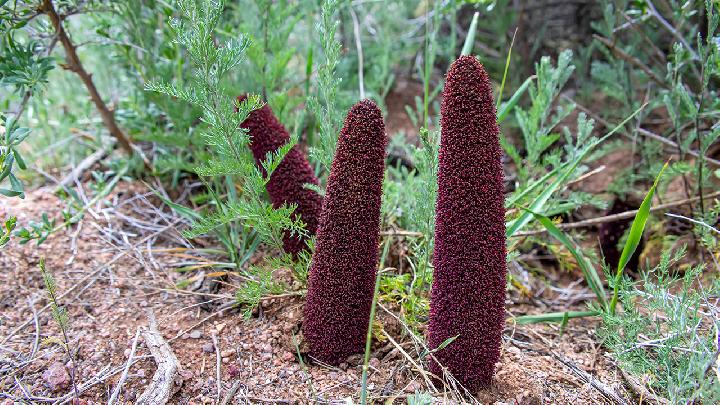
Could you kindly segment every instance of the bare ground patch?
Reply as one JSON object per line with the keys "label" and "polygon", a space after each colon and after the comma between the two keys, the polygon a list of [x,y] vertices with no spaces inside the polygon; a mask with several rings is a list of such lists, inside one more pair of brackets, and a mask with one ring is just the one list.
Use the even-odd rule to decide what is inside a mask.
{"label": "bare ground patch", "polygon": [[[47,295],[37,266],[41,256],[47,259],[47,267],[57,281],[61,304],[68,308],[71,347],[77,354],[77,384],[86,403],[106,403],[117,386],[129,358],[136,334],[148,328],[148,312],[156,316],[159,331],[181,365],[169,404],[218,403],[217,367],[220,371],[220,403],[228,396],[228,403],[343,403],[347,397],[357,400],[361,382],[361,355],[336,368],[313,363],[299,363],[293,337],[298,330],[302,314],[303,298],[291,295],[265,300],[260,311],[246,321],[232,305],[235,286],[243,281],[232,273],[211,296],[193,290],[193,284],[200,279],[201,269],[185,272],[177,271],[188,263],[182,249],[190,247],[179,234],[183,222],[154,200],[143,186],[132,183],[119,184],[114,193],[88,211],[79,225],[55,233],[37,248],[33,242],[20,247],[15,240],[2,251],[0,261],[0,399],[8,403],[70,403],[73,389],[61,380],[59,386],[49,387],[47,371],[58,361],[68,373],[72,369],[59,345],[47,342],[48,337],[59,336],[60,330],[49,314]],[[506,326],[502,358],[492,387],[477,394],[476,399],[483,403],[534,404],[615,403],[598,388],[598,383],[631,403],[620,373],[593,336],[597,321],[583,319],[571,321],[562,335],[555,325]],[[454,393],[431,389],[417,368],[423,364],[417,361],[421,350],[391,315],[379,309],[380,319],[398,345],[386,341],[374,343],[369,382],[370,397],[378,403],[404,403],[417,392],[431,393],[435,403],[459,403]],[[17,214],[20,227],[44,213],[57,218],[64,204],[46,188],[30,192],[25,200],[0,200],[0,217]],[[157,367],[140,335],[135,353],[119,394],[120,403],[134,403],[150,383]],[[570,308],[585,309],[577,298],[585,292],[571,288],[544,292],[537,302],[509,293],[508,312],[515,315]],[[576,369],[564,365],[553,353],[561,353]],[[183,290],[175,287],[182,281],[191,281]],[[588,383],[577,370],[583,371],[593,379]]]}

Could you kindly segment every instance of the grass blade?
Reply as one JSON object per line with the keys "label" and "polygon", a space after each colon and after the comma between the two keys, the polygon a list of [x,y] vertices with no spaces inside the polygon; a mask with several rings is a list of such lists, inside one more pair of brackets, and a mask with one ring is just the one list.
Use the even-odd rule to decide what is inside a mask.
{"label": "grass blade", "polygon": [[587,156],[592,149],[600,143],[600,139],[590,145],[573,161],[572,161],[565,171],[560,174],[558,178],[539,194],[527,210],[516,219],[509,222],[507,226],[506,235],[507,239],[511,237],[531,220],[533,215],[532,212],[539,212],[552,195],[565,181],[574,171],[582,160]]}
{"label": "grass blade", "polygon": [[[381,272],[378,270],[376,277],[370,315],[368,328],[366,337],[366,341],[362,371],[361,381],[360,404],[365,405],[367,404],[367,386],[370,356],[372,337],[373,325],[375,317],[378,296],[381,277]],[[390,244],[392,238],[388,237],[385,243],[380,261],[380,268],[382,268],[388,253]]]}
{"label": "grass blade", "polygon": [[558,312],[535,315],[528,315],[517,317],[515,319],[516,324],[523,325],[523,324],[546,323],[550,323],[567,322],[568,319],[578,318],[594,316],[598,316],[600,312],[594,311],[567,311],[563,312]]}
{"label": "grass blade", "polygon": [[615,283],[613,295],[610,307],[611,314],[615,314],[616,307],[618,299],[620,280],[625,267],[639,245],[649,215],[653,197],[660,179],[664,171],[668,167],[668,162],[666,162],[656,177],[653,184],[644,199],[633,221],[628,238],[623,248],[619,262],[617,272],[615,278]]}
{"label": "grass blade", "polygon": [[474,43],[476,33],[477,29],[477,25],[479,16],[479,12],[475,12],[469,29],[468,34],[465,40],[461,53],[462,56],[469,55],[471,54]]}
{"label": "grass blade", "polygon": [[520,193],[512,196],[507,199],[505,204],[506,208],[515,206],[517,202],[521,200],[532,192],[540,186],[545,184],[548,180],[560,172],[560,170],[566,167],[568,163],[559,166],[547,173],[542,177],[523,189]]}
{"label": "grass blade", "polygon": [[180,215],[185,218],[191,220],[197,220],[202,218],[201,214],[189,208],[171,201],[158,191],[147,183],[144,183],[147,188],[157,197],[164,203]]}
{"label": "grass blade", "polygon": [[[496,106],[496,110],[499,108],[500,102],[502,98],[503,92],[505,86],[507,75],[509,70],[510,62],[516,34],[518,29],[516,28],[507,54],[506,63],[500,89],[497,97]],[[497,122],[500,122],[499,118]]]}
{"label": "grass blade", "polygon": [[[527,78],[515,92],[508,101],[499,106],[498,110],[497,119],[497,123],[502,123],[510,112],[512,111],[519,101],[522,96],[527,90],[532,82],[537,76],[534,75]],[[501,93],[497,100],[500,100]],[[503,82],[504,85],[504,79]]]}
{"label": "grass blade", "polygon": [[[597,145],[602,143],[621,128],[644,108],[648,104],[644,104],[614,128],[601,138],[593,142],[584,149],[582,153],[569,163],[568,169],[561,173],[559,177],[544,190],[539,194],[529,207],[529,210],[533,212],[540,212],[552,195],[560,186],[564,184],[567,178],[574,172],[577,167]],[[506,237],[509,238],[511,237],[532,219],[532,213],[526,211],[517,218],[509,222],[506,226]]]}
{"label": "grass blade", "polygon": [[562,243],[575,258],[583,274],[587,284],[596,295],[598,301],[604,309],[606,306],[606,297],[604,288],[601,280],[596,270],[589,261],[582,253],[578,245],[555,225],[548,217],[531,211],[525,208],[522,209],[529,212],[545,227],[549,234]]}

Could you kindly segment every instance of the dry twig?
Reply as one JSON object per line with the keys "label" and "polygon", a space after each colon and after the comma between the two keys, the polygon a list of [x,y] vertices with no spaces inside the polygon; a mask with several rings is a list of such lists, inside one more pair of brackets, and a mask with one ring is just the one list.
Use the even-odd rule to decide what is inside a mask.
{"label": "dry twig", "polygon": [[627,53],[618,47],[617,47],[615,43],[609,39],[596,34],[592,36],[603,44],[607,46],[615,55],[640,69],[644,72],[654,81],[664,88],[669,88],[669,85],[646,65],[641,61],[635,57]]}
{"label": "dry twig", "polygon": [[230,402],[234,397],[242,384],[240,381],[236,381],[227,393],[223,400],[222,399],[221,405],[226,405],[230,403]]}
{"label": "dry twig", "polygon": [[[614,126],[587,108],[580,104],[570,97],[566,95],[562,95],[561,97],[566,100],[572,102],[575,106],[597,122],[604,126],[606,128],[613,128]],[[676,149],[679,147],[677,143],[660,135],[654,133],[644,128],[638,127],[637,130],[638,134],[657,141]],[[707,156],[702,156],[703,160],[716,166],[720,166],[720,160],[714,159]],[[685,152],[697,158],[701,157],[699,152],[688,148]],[[621,130],[620,133],[628,137],[631,136]]]}
{"label": "dry twig", "polygon": [[138,328],[132,344],[131,351],[128,357],[128,359],[122,374],[108,402],[108,405],[114,404],[118,397],[121,389],[127,377],[134,358],[140,333],[140,328]]}
{"label": "dry twig", "polygon": [[71,185],[76,179],[80,179],[82,173],[107,156],[114,146],[114,142],[110,145],[99,149],[85,158],[65,177],[59,182],[57,190],[63,189]]}
{"label": "dry twig", "polygon": [[[634,218],[637,214],[639,210],[632,210],[616,214],[598,217],[576,222],[556,224],[557,228],[565,230],[566,229],[571,229],[587,227],[609,222],[613,222],[626,219]],[[655,206],[650,209],[651,212],[659,211],[687,204],[699,200],[699,197],[693,197]],[[516,232],[513,236],[517,237],[533,235],[545,233],[547,230],[545,228],[531,231]],[[720,196],[720,191],[704,195],[704,199],[714,198]]]}
{"label": "dry twig", "polygon": [[217,336],[215,332],[212,332],[212,339],[214,348],[216,355],[216,378],[217,394],[217,398],[218,404],[221,400],[221,390],[222,386],[221,371],[221,356],[220,349]]}
{"label": "dry twig", "polygon": [[601,393],[607,398],[617,404],[628,405],[627,401],[619,395],[611,388],[577,366],[574,362],[558,353],[550,350],[550,354],[556,359],[567,367],[578,377],[590,385]]}
{"label": "dry twig", "polygon": [[157,323],[153,314],[149,312],[149,329],[143,332],[143,337],[157,365],[157,369],[150,384],[139,398],[136,404],[141,405],[162,405],[166,404],[174,393],[176,386],[175,380],[178,375],[180,367],[180,363],[168,344],[159,332],[157,328]]}

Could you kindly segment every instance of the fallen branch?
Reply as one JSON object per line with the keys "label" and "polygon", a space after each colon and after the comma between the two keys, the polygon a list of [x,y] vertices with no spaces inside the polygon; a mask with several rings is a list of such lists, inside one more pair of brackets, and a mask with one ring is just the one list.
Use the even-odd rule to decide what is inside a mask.
{"label": "fallen branch", "polygon": [[380,233],[381,236],[399,236],[416,237],[420,237],[424,235],[420,232],[409,231],[403,230],[398,230],[390,229],[392,230],[382,231]]}
{"label": "fallen branch", "polygon": [[641,61],[635,57],[627,53],[618,47],[617,47],[615,43],[607,38],[594,34],[593,37],[600,42],[605,45],[617,56],[642,70],[654,81],[664,88],[669,88],[668,84],[646,65]]}
{"label": "fallen branch", "polygon": [[[563,230],[587,227],[609,222],[613,222],[626,219],[634,218],[637,214],[639,210],[632,210],[616,214],[588,219],[582,221],[567,223],[561,223],[556,225],[558,228]],[[655,206],[650,209],[651,212],[659,211],[687,204],[693,202],[698,201],[700,197],[694,197]],[[516,237],[523,236],[527,236],[545,233],[547,230],[545,228],[536,230],[519,232],[512,235]],[[703,196],[703,200],[720,196],[720,191]]]}
{"label": "fallen branch", "polygon": [[617,394],[613,389],[600,381],[590,374],[580,368],[573,362],[569,359],[551,350],[550,354],[556,359],[571,370],[579,378],[589,384],[610,400],[617,404],[624,405],[628,405],[628,402]]}
{"label": "fallen branch", "polygon": [[119,395],[120,391],[126,380],[131,366],[133,363],[137,346],[138,340],[140,333],[140,328],[138,328],[135,335],[132,345],[131,351],[124,369],[122,374],[108,402],[108,405],[113,405],[117,399]]}
{"label": "fallen branch", "polygon": [[[585,113],[590,117],[602,125],[607,128],[614,128],[610,123],[580,104],[570,97],[566,95],[562,95],[562,98],[573,103],[576,107]],[[638,134],[657,141],[674,148],[679,148],[677,143],[660,135],[654,133],[646,129],[638,127],[637,130]],[[705,162],[712,163],[713,165],[720,166],[720,160],[714,159],[707,156],[702,156]],[[697,151],[690,149],[688,149],[684,152],[698,158],[702,155]],[[620,133],[630,138],[630,135],[623,131],[620,131]]]}
{"label": "fallen branch", "polygon": [[212,335],[213,346],[216,354],[216,375],[217,397],[217,402],[220,402],[222,398],[221,395],[222,386],[221,361],[221,357],[220,348],[217,336],[215,332],[213,332]]}
{"label": "fallen branch", "polygon": [[664,398],[661,398],[652,393],[641,383],[634,377],[630,375],[621,368],[618,369],[632,391],[640,398],[640,402],[642,403],[646,400],[662,405],[669,404],[668,400]]}
{"label": "fallen branch", "polygon": [[175,379],[179,375],[180,363],[168,344],[159,332],[157,328],[157,322],[152,312],[148,313],[149,321],[149,328],[142,334],[147,346],[151,353],[157,365],[157,369],[150,384],[136,402],[137,405],[163,405],[167,403],[176,390],[176,384]]}
{"label": "fallen branch", "polygon": [[226,405],[230,403],[230,402],[234,397],[242,384],[240,381],[236,381],[231,388],[226,394],[224,398],[221,403],[221,405]]}
{"label": "fallen branch", "polygon": [[65,177],[58,183],[58,190],[68,188],[76,179],[80,179],[83,173],[99,161],[106,157],[110,152],[114,146],[114,141],[113,144],[99,149],[84,159]]}

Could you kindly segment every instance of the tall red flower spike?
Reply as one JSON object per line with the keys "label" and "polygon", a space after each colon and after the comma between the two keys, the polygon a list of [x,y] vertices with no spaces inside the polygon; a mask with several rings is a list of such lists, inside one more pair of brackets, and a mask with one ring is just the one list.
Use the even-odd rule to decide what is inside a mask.
{"label": "tall red flower spike", "polygon": [[381,111],[372,101],[363,100],[352,107],[347,116],[339,138],[327,185],[309,279],[309,284],[304,313],[303,333],[313,357],[330,364],[338,364],[352,354],[362,352],[365,342],[374,288],[378,256],[379,227],[385,154],[387,140]]}
{"label": "tall red flower spike", "polygon": [[[272,174],[266,187],[274,208],[278,208],[284,204],[298,204],[293,216],[299,216],[305,224],[308,235],[313,236],[316,232],[322,204],[322,198],[314,191],[303,187],[307,183],[320,185],[302,149],[296,144],[285,156],[281,163]],[[249,131],[251,139],[249,146],[257,163],[265,160],[268,153],[275,151],[290,140],[290,135],[283,125],[277,120],[268,104],[250,113],[248,117],[241,126]],[[290,235],[288,231],[283,238],[284,251],[295,255],[307,247],[305,238]],[[243,95],[238,97],[238,101],[243,101],[247,96]]]}
{"label": "tall red flower spike", "polygon": [[[469,390],[476,390],[491,383],[496,363],[499,359],[504,321],[504,302],[506,294],[506,262],[503,171],[498,128],[490,81],[481,63],[473,56],[460,56],[448,70],[441,109],[441,139],[439,159],[434,258],[434,277],[432,286],[428,335],[429,347],[434,350],[449,338],[458,337],[434,355],[446,370]],[[444,370],[436,361],[431,360],[431,371],[440,377]]]}

